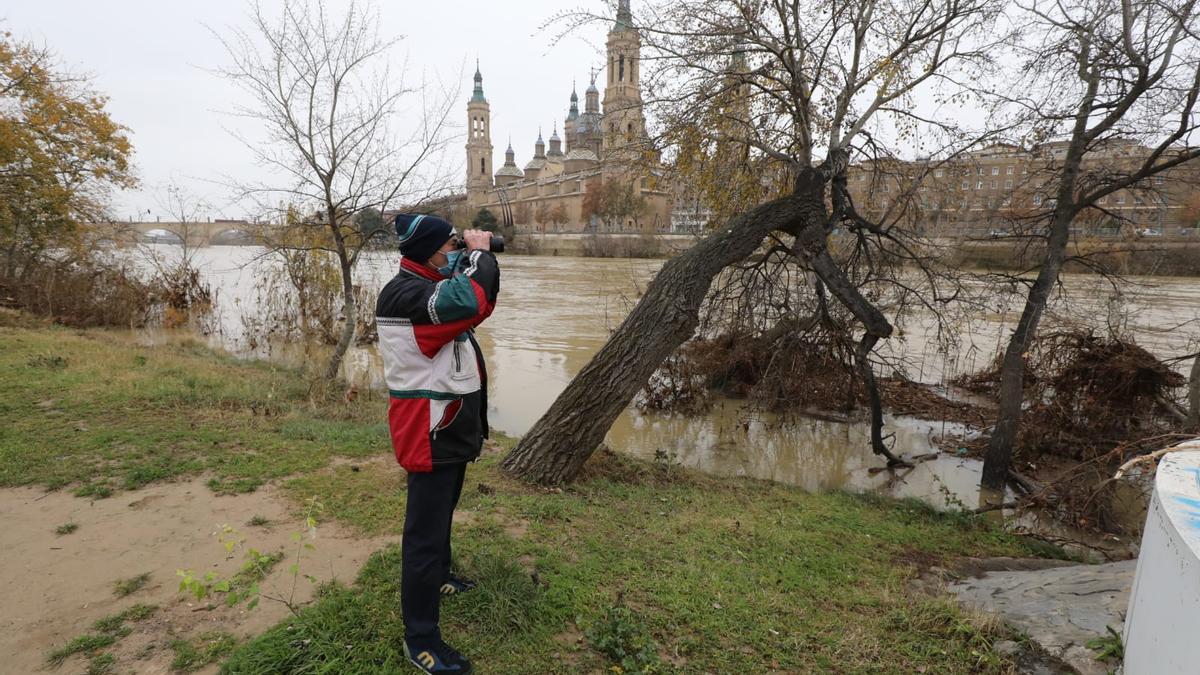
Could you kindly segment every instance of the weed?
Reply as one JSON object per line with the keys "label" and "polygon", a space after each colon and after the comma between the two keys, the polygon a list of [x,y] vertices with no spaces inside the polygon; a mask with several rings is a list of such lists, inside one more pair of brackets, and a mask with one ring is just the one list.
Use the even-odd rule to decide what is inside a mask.
{"label": "weed", "polygon": [[55,370],[63,370],[68,364],[68,359],[58,355],[38,355],[30,358],[27,362],[28,367]]}
{"label": "weed", "polygon": [[206,484],[215,494],[222,495],[233,495],[253,492],[264,483],[258,478],[241,477],[241,478],[228,479],[214,478],[209,480]]}
{"label": "weed", "polygon": [[649,636],[644,621],[629,608],[618,604],[607,609],[603,617],[586,628],[584,632],[592,647],[610,659],[619,672],[630,673],[651,673],[658,672],[661,665],[654,640]]}
{"label": "weed", "polygon": [[61,536],[73,533],[78,529],[79,525],[73,522],[68,522],[56,528],[55,533]]}
{"label": "weed", "polygon": [[128,634],[129,629],[122,627],[121,632],[110,634],[89,634],[78,636],[64,646],[49,653],[47,660],[49,664],[55,667],[59,666],[69,657],[75,654],[82,653],[91,654],[101,649],[111,646],[121,637]]}
{"label": "weed", "polygon": [[151,578],[151,573],[147,572],[128,579],[118,580],[114,585],[114,594],[118,597],[125,597],[134,593],[144,588]]}
{"label": "weed", "polygon": [[1122,636],[1115,631],[1111,626],[1106,626],[1107,635],[1088,641],[1085,646],[1089,649],[1097,651],[1096,660],[1103,660],[1114,659],[1117,661],[1122,661],[1124,657],[1124,649]]}
{"label": "weed", "polygon": [[84,498],[91,497],[97,499],[102,499],[110,497],[113,493],[112,488],[104,483],[88,483],[74,490],[73,493],[76,497]]}
{"label": "weed", "polygon": [[223,632],[209,632],[201,634],[192,640],[175,639],[170,645],[175,654],[171,666],[172,670],[180,672],[192,672],[212,663],[231,653],[237,644],[237,639],[233,635]]}
{"label": "weed", "polygon": [[265,517],[260,515],[254,515],[247,523],[248,526],[261,527],[265,527],[269,525],[271,521]]}
{"label": "weed", "polygon": [[173,473],[169,462],[165,459],[154,463],[134,465],[126,471],[123,488],[127,490],[135,490],[154,482],[159,481],[172,475]]}
{"label": "weed", "polygon": [[101,653],[91,657],[84,675],[108,675],[114,671],[115,663],[115,657],[110,653]]}
{"label": "weed", "polygon": [[126,621],[139,621],[147,619],[157,610],[157,606],[138,603],[117,614],[102,618],[93,623],[93,629],[99,633],[115,635],[121,631]]}

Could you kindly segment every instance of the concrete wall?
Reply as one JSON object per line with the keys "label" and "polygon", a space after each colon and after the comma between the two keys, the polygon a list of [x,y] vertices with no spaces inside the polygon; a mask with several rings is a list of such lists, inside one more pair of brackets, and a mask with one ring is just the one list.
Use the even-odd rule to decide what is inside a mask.
{"label": "concrete wall", "polygon": [[1125,625],[1125,675],[1193,675],[1200,672],[1200,439],[1179,446],[1181,450],[1165,456],[1158,469]]}

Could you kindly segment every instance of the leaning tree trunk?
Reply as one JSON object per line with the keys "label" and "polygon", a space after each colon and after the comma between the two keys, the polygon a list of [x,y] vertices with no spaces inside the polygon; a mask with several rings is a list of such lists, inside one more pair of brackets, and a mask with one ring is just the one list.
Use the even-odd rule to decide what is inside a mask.
{"label": "leaning tree trunk", "polygon": [[713,233],[683,253],[667,261],[649,285],[645,294],[601,349],[580,372],[502,462],[503,469],[520,478],[543,485],[560,484],[573,478],[598,446],[613,423],[661,363],[682,343],[692,336],[699,322],[699,309],[714,279],[722,269],[749,256],[772,230],[797,231],[805,224],[824,220],[824,208],[818,187],[771,201],[733,219],[727,226]]}
{"label": "leaning tree trunk", "polygon": [[1007,347],[1002,361],[1000,386],[998,397],[998,417],[986,452],[981,481],[982,487],[995,490],[1003,490],[1007,482],[1022,411],[1024,388],[1025,358],[1035,336],[1051,292],[1059,276],[1066,254],[1071,216],[1068,210],[1064,209],[1055,215],[1047,242],[1046,254],[1038,276],[1030,290],[1020,319]]}
{"label": "leaning tree trunk", "polygon": [[1193,364],[1190,377],[1189,394],[1189,403],[1188,428],[1193,431],[1200,432],[1200,355],[1197,355],[1196,359]]}

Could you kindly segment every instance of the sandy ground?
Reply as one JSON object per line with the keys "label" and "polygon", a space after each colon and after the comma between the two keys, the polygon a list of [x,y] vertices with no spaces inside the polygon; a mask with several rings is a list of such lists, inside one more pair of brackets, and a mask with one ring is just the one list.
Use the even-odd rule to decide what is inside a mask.
{"label": "sandy ground", "polygon": [[[286,606],[263,599],[255,610],[221,606],[211,610],[178,591],[177,569],[216,570],[225,577],[234,574],[244,561],[239,551],[230,559],[214,534],[224,523],[236,528],[248,544],[265,553],[281,549],[295,554],[291,533],[305,530],[297,509],[269,484],[242,496],[215,496],[205,485],[205,476],[190,481],[155,485],[96,501],[77,498],[67,492],[46,492],[37,488],[0,489],[0,577],[6,586],[0,616],[0,673],[25,674],[51,671],[45,660],[48,652],[89,631],[93,622],[137,603],[158,604],[159,610],[147,621],[126,623],[134,631],[109,649],[117,658],[117,673],[169,673],[173,657],[170,641],[214,630],[226,631],[243,638],[261,633],[288,614]],[[399,537],[360,538],[330,522],[319,524],[313,550],[304,550],[300,570],[323,581],[335,577],[350,584],[369,555]],[[287,596],[290,591],[289,556],[262,585],[264,594]],[[114,596],[114,582],[147,572],[153,575],[145,588],[122,599]],[[87,658],[75,655],[53,672],[80,673],[86,669]],[[301,577],[296,586],[296,601],[309,601],[315,585]],[[72,534],[58,536],[54,529],[71,521],[80,527]],[[266,528],[246,524],[256,514],[272,521]],[[216,665],[199,672],[216,673]]]}

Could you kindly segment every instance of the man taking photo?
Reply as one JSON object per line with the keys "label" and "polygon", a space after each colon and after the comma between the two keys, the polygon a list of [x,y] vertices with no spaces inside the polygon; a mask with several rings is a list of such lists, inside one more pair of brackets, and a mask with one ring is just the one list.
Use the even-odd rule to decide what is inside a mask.
{"label": "man taking photo", "polygon": [[491,235],[487,231],[467,230],[462,234],[462,247],[450,223],[434,215],[400,215],[394,220],[402,254],[399,273],[380,292],[376,310],[379,341],[390,397],[388,417],[393,446],[398,463],[408,472],[406,516],[402,542],[401,606],[405,627],[404,652],[422,672],[462,675],[472,672],[471,662],[443,641],[439,627],[440,596],[468,591],[476,584],[451,572],[451,531],[453,512],[459,500],[467,463],[477,459],[488,433],[485,365],[472,330],[492,313],[499,289],[498,261],[489,250]]}

